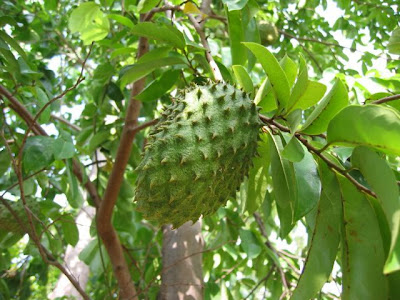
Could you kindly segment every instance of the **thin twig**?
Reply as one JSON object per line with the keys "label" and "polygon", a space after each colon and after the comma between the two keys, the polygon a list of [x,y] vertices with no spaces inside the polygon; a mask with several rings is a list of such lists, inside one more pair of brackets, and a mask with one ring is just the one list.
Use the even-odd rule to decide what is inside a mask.
{"label": "thin twig", "polygon": [[[299,133],[295,133],[296,138],[311,152],[315,154],[321,158],[328,166],[328,167],[337,172],[345,177],[359,190],[375,198],[377,197],[374,192],[362,185],[343,169],[332,162],[325,156],[321,153],[320,149],[318,149],[313,146]],[[274,126],[283,132],[290,132],[289,128],[277,122],[273,119],[267,117],[263,115],[260,115],[260,119],[265,123]]]}
{"label": "thin twig", "polygon": [[199,24],[196,20],[193,15],[189,14],[188,13],[188,17],[194,27],[196,31],[199,35],[203,46],[206,50],[206,58],[208,62],[210,65],[214,78],[217,81],[222,81],[223,79],[222,75],[216,63],[211,54],[211,52],[208,41],[207,40],[204,32]]}
{"label": "thin twig", "polygon": [[81,131],[81,128],[78,126],[74,124],[73,124],[67,120],[63,118],[60,116],[54,115],[56,114],[51,114],[51,117],[56,120],[60,121],[60,122],[65,124],[69,127],[75,130],[76,131]]}
{"label": "thin twig", "polygon": [[276,266],[274,263],[272,266],[265,277],[262,278],[250,292],[244,299],[245,300],[249,298],[256,290],[262,283],[268,281],[268,280],[275,270]]}
{"label": "thin twig", "polygon": [[369,103],[372,104],[380,104],[400,99],[400,94],[395,94],[397,95],[394,95],[383,98],[380,99]]}

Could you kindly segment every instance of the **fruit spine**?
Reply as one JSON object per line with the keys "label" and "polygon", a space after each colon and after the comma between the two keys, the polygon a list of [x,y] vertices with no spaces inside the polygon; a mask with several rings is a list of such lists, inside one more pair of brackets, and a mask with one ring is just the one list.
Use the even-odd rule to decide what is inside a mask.
{"label": "fruit spine", "polygon": [[136,183],[136,192],[137,210],[143,212],[145,219],[157,221],[162,224],[172,223],[175,228],[190,220],[197,221],[201,215],[205,216],[213,213],[220,207],[225,204],[230,197],[235,197],[238,188],[252,165],[252,158],[256,155],[256,151],[259,132],[262,124],[258,116],[258,110],[248,94],[227,83],[210,83],[203,86],[194,85],[181,93],[174,102],[163,112],[159,121],[150,134],[143,159],[137,169],[138,175]]}

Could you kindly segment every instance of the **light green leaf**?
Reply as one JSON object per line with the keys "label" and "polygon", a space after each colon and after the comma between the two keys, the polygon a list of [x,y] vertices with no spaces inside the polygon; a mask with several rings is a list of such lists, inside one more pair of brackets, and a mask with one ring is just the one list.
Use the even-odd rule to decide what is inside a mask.
{"label": "light green leaf", "polygon": [[229,11],[238,10],[239,10],[243,9],[249,0],[222,0],[222,1],[227,7]]}
{"label": "light green leaf", "polygon": [[288,103],[290,94],[290,89],[288,80],[285,73],[277,60],[273,54],[266,48],[261,45],[254,43],[242,43],[251,50],[263,67],[266,73],[274,91],[279,108],[285,108]]}
{"label": "light green leaf", "polygon": [[96,3],[92,2],[86,2],[81,4],[73,10],[71,14],[69,19],[68,26],[72,33],[78,32],[85,45],[89,44],[94,41],[98,41],[104,39],[108,34],[110,26],[109,21],[106,15],[104,15],[100,8]]}
{"label": "light green leaf", "polygon": [[73,157],[75,153],[75,149],[73,143],[66,141],[61,138],[59,138],[54,141],[54,155],[55,159],[59,160],[71,158]]}
{"label": "light green leaf", "polygon": [[149,11],[155,7],[157,6],[157,4],[161,1],[157,0],[140,0],[140,1],[138,4],[137,9],[139,13],[145,13]]}
{"label": "light green leaf", "polygon": [[252,214],[261,204],[265,197],[265,194],[267,190],[268,177],[268,173],[270,161],[270,146],[268,143],[269,139],[267,135],[261,135],[261,140],[259,143],[258,150],[260,157],[253,158],[254,167],[250,171],[248,176],[248,180],[246,208],[249,214]]}
{"label": "light green leaf", "polygon": [[240,10],[228,11],[228,8],[226,11],[228,23],[228,27],[230,46],[232,61],[232,65],[245,65],[247,57],[247,51],[245,47],[240,43],[244,41],[244,34],[242,22],[242,14]]}
{"label": "light green leaf", "polygon": [[39,170],[50,165],[54,160],[54,139],[50,137],[44,136],[33,136],[27,138],[26,143],[24,147],[23,154],[23,166],[26,173],[30,172],[34,172]]}
{"label": "light green leaf", "polygon": [[14,39],[6,33],[4,31],[0,30],[0,38],[2,39],[12,47],[27,63],[28,59],[26,54],[24,51]]}
{"label": "light green leaf", "polygon": [[360,192],[345,178],[339,175],[339,179],[343,202],[343,222],[344,226],[343,231],[342,245],[343,249],[342,264],[343,280],[342,299],[369,299],[373,300],[380,299],[388,299],[388,285],[387,280],[383,273],[385,259],[379,227],[374,211],[366,197]]}
{"label": "light green leaf", "polygon": [[309,299],[313,299],[323,286],[330,276],[337,253],[340,240],[340,229],[342,210],[341,197],[337,180],[333,172],[330,171],[323,161],[320,165],[321,176],[323,183],[323,191],[318,206],[314,230],[312,235],[305,265],[299,280],[297,286],[292,295],[291,300]]}
{"label": "light green leaf", "polygon": [[[47,95],[42,89],[37,86],[36,85],[35,90],[38,104],[41,109],[49,100]],[[49,121],[50,117],[51,111],[50,107],[47,107],[41,114],[39,118],[39,121],[42,123],[46,123]]]}
{"label": "light green leaf", "polygon": [[306,86],[306,87],[302,94],[293,104],[288,110],[288,112],[292,111],[296,109],[300,109],[304,110],[318,103],[318,102],[324,95],[327,89],[325,85],[321,83],[314,81],[312,81],[308,80]]}
{"label": "light green leaf", "polygon": [[347,90],[345,86],[340,79],[337,79],[334,85],[328,94],[324,97],[311,114],[308,118],[303,126],[302,132],[309,134],[319,134],[325,132],[328,126],[330,120],[343,108],[348,105],[348,95]]}
{"label": "light green leaf", "polygon": [[70,215],[64,214],[60,220],[62,229],[64,234],[64,238],[67,243],[74,247],[78,243],[79,239],[79,232],[76,224],[75,221]]}
{"label": "light green leaf", "polygon": [[174,65],[179,64],[185,64],[180,58],[176,57],[166,57],[148,62],[135,64],[127,67],[124,73],[121,78],[121,86],[123,87],[130,83],[132,83],[147,75],[156,69],[166,66]]}
{"label": "light green leaf", "polygon": [[390,37],[388,45],[388,49],[389,53],[395,54],[399,54],[400,56],[400,28],[396,28],[392,33],[391,37]]}
{"label": "light green leaf", "polygon": [[98,147],[106,141],[107,141],[110,136],[110,132],[108,130],[106,131],[101,131],[96,133],[91,139],[89,143],[89,152],[92,152]]}
{"label": "light green leaf", "polygon": [[389,154],[400,155],[400,116],[392,109],[384,106],[372,105],[359,106],[355,105],[346,107],[333,118],[329,124],[327,135],[327,143],[347,146],[362,145],[373,147]]}
{"label": "light green leaf", "polygon": [[391,244],[389,254],[386,262],[384,271],[386,274],[400,270],[400,240],[399,236],[400,222],[400,210],[399,187],[398,189],[396,178],[392,170],[384,159],[383,159],[376,153],[366,147],[357,147],[353,152],[351,161],[354,167],[358,168],[361,172],[374,192],[375,192],[386,216],[391,232]]}
{"label": "light green leaf", "polygon": [[172,48],[170,47],[172,46],[165,46],[161,47],[158,47],[146,53],[137,60],[137,63],[141,63],[150,62],[154,60],[166,57]]}
{"label": "light green leaf", "polygon": [[257,238],[255,237],[253,233],[249,230],[240,229],[239,231],[239,235],[241,240],[241,244],[240,244],[243,250],[247,255],[247,259],[252,259],[256,257],[260,254],[262,249],[258,242]]}
{"label": "light green leaf", "polygon": [[290,87],[291,89],[293,85],[296,80],[296,77],[298,70],[296,63],[289,57],[286,54],[280,61],[279,63],[284,71],[286,75]]}
{"label": "light green leaf", "polygon": [[110,19],[112,19],[125,26],[131,29],[133,29],[134,25],[134,23],[128,18],[121,15],[115,14],[110,14],[106,16]]}
{"label": "light green leaf", "polygon": [[134,26],[132,30],[131,30],[133,34],[151,39],[154,39],[159,41],[164,42],[174,47],[181,49],[185,48],[185,40],[183,34],[177,29],[171,25],[162,23],[140,22]]}
{"label": "light green leaf", "polygon": [[290,232],[293,227],[293,217],[296,193],[296,182],[293,165],[292,163],[285,159],[280,154],[284,147],[281,138],[269,134],[270,140],[269,140],[271,156],[271,161],[272,183],[276,200],[278,213],[280,220],[280,235],[282,239]]}
{"label": "light green leaf", "polygon": [[74,208],[80,208],[82,203],[83,203],[83,199],[76,176],[73,174],[72,169],[72,164],[70,159],[66,161],[66,168],[68,183],[68,185],[66,193],[68,203]]}
{"label": "light green leaf", "polygon": [[235,75],[236,79],[239,84],[246,92],[251,94],[254,92],[254,88],[252,80],[244,67],[240,65],[233,65],[232,68]]}

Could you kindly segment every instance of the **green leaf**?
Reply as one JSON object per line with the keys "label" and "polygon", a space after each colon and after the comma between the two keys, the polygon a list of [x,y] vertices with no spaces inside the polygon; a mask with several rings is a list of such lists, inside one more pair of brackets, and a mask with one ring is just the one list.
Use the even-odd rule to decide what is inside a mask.
{"label": "green leaf", "polygon": [[140,1],[138,4],[137,9],[139,13],[145,13],[149,11],[155,7],[157,6],[157,4],[161,1],[157,0],[140,0]]}
{"label": "green leaf", "polygon": [[285,73],[277,60],[273,54],[266,48],[261,45],[254,43],[242,43],[251,50],[261,64],[266,73],[274,91],[279,108],[285,108],[288,103],[290,94],[290,89],[288,80]]}
{"label": "green leaf", "polygon": [[[39,107],[42,108],[49,100],[47,95],[42,89],[37,86],[36,85],[35,90],[36,94],[38,103],[39,103]],[[39,121],[42,123],[46,123],[50,120],[51,108],[49,107],[47,107],[41,114],[39,118]]]}
{"label": "green leaf", "polygon": [[112,19],[125,26],[131,29],[133,29],[134,25],[134,23],[128,18],[121,15],[115,14],[110,14],[106,16],[110,19]]}
{"label": "green leaf", "polygon": [[390,37],[388,45],[388,49],[389,53],[395,54],[399,54],[400,56],[400,28],[396,28],[392,33],[391,37]]}
{"label": "green leaf", "polygon": [[269,140],[271,156],[271,163],[272,183],[274,190],[278,213],[280,221],[280,237],[283,238],[290,232],[293,227],[293,217],[296,192],[295,188],[296,182],[293,165],[292,163],[284,159],[280,154],[284,146],[281,139],[269,134],[270,140]]}
{"label": "green leaf", "polygon": [[386,262],[384,271],[386,274],[400,270],[400,240],[399,236],[400,224],[400,211],[399,190],[396,178],[392,170],[384,159],[383,159],[376,153],[366,147],[357,147],[353,152],[351,161],[353,166],[359,169],[373,190],[376,194],[386,216],[391,232],[391,244],[389,254]]}
{"label": "green leaf", "polygon": [[54,139],[50,137],[42,136],[35,136],[31,137],[28,137],[25,144],[23,152],[23,166],[26,173],[30,172],[34,172],[39,170],[50,165],[54,160]]}
{"label": "green leaf", "polygon": [[286,75],[290,87],[291,89],[293,85],[296,80],[296,77],[298,70],[296,63],[289,57],[286,54],[281,60],[279,63],[284,71]]}
{"label": "green leaf", "polygon": [[238,10],[239,10],[243,9],[249,0],[222,0],[222,1],[227,7],[229,11]]}
{"label": "green leaf", "polygon": [[159,47],[152,50],[146,53],[137,60],[137,63],[141,63],[150,62],[154,60],[166,57],[172,48],[169,46],[162,46],[164,47]]}
{"label": "green leaf", "polygon": [[304,153],[305,155],[304,149],[301,144],[296,137],[292,137],[285,147],[284,148],[282,152],[282,157],[292,162],[300,162],[304,157]]}
{"label": "green leaf", "polygon": [[345,178],[339,175],[339,179],[343,202],[343,222],[344,226],[342,243],[343,247],[342,266],[343,278],[342,299],[388,299],[387,280],[383,273],[383,268],[385,259],[379,227],[374,211],[366,197],[360,192]]}
{"label": "green leaf", "polygon": [[4,174],[8,169],[11,164],[11,159],[10,155],[6,149],[0,151],[0,176],[3,176]]}
{"label": "green leaf", "polygon": [[327,139],[328,143],[332,144],[348,146],[361,145],[369,146],[380,150],[389,154],[400,155],[400,116],[392,109],[387,107],[375,105],[370,105],[360,106],[356,105],[346,107],[333,118],[329,124],[327,135]]}
{"label": "green leaf", "polygon": [[27,63],[28,59],[28,58],[25,52],[24,51],[14,39],[6,33],[4,31],[0,30],[0,38],[2,39],[12,47]]}
{"label": "green leaf", "polygon": [[79,232],[76,224],[75,221],[70,215],[64,214],[60,220],[62,229],[64,234],[64,238],[67,243],[74,247],[78,243],[79,239]]}
{"label": "green leaf", "polygon": [[297,286],[292,295],[291,300],[306,299],[314,299],[316,295],[321,289],[330,276],[337,253],[340,240],[340,229],[342,210],[341,196],[338,182],[333,172],[330,171],[323,161],[320,165],[321,176],[323,183],[323,191],[318,206],[314,229],[312,235],[305,265],[299,280]]}
{"label": "green leaf", "polygon": [[54,156],[56,160],[61,160],[71,158],[75,155],[75,149],[73,143],[72,143],[61,138],[59,138],[54,141],[53,151],[54,149]]}
{"label": "green leaf", "polygon": [[81,4],[73,10],[69,18],[68,26],[72,33],[78,32],[85,45],[87,45],[94,41],[98,41],[104,39],[108,34],[110,27],[109,21],[107,17],[103,13],[100,9],[99,5],[93,2],[86,2]]}
{"label": "green leaf", "polygon": [[174,85],[178,78],[180,74],[180,70],[168,70],[162,74],[159,78],[150,83],[140,94],[135,97],[138,100],[145,102],[149,102],[158,99],[168,92]]}
{"label": "green leaf", "polygon": [[247,255],[247,259],[252,259],[256,257],[260,254],[262,249],[257,239],[253,233],[252,231],[248,230],[240,229],[239,231],[239,235],[241,240],[241,244],[240,244],[243,250]]}
{"label": "green leaf", "polygon": [[304,216],[314,208],[317,204],[320,197],[321,188],[321,184],[318,173],[316,164],[311,153],[305,150],[305,154],[303,160],[300,161],[293,164],[295,173],[297,191],[296,198],[294,213],[294,221],[298,220]]}
{"label": "green leaf", "polygon": [[105,130],[107,131],[101,131],[96,133],[91,139],[89,143],[89,152],[93,152],[95,149],[101,145],[106,141],[107,141],[110,136],[110,134],[109,130]]}
{"label": "green leaf", "polygon": [[83,202],[83,198],[80,191],[78,182],[76,176],[73,174],[72,169],[72,165],[71,160],[66,160],[66,167],[68,183],[68,187],[66,193],[68,203],[74,208],[79,208]]}
{"label": "green leaf", "polygon": [[300,109],[304,110],[318,103],[318,102],[324,95],[327,89],[325,85],[321,83],[314,81],[307,80],[306,88],[302,94],[297,100],[291,107],[288,111],[289,112],[294,111],[292,110]]}
{"label": "green leaf", "polygon": [[324,97],[311,114],[307,119],[303,126],[301,131],[308,134],[314,134],[316,135],[325,132],[328,126],[330,120],[343,108],[348,105],[348,95],[347,90],[345,86],[341,80],[337,79],[334,85],[328,94]]}
{"label": "green leaf", "polygon": [[151,39],[154,39],[159,41],[164,42],[176,48],[183,49],[186,45],[184,37],[182,33],[177,29],[171,25],[162,23],[140,22],[134,26],[132,30],[131,30],[133,34]]}
{"label": "green leaf", "polygon": [[267,190],[268,177],[268,173],[270,161],[270,145],[268,144],[269,140],[267,135],[261,135],[261,140],[257,148],[260,156],[253,159],[254,167],[250,171],[248,177],[247,197],[246,202],[246,210],[248,211],[249,215],[255,212],[261,204],[265,197],[265,194]]}
{"label": "green leaf", "polygon": [[109,82],[109,83],[107,86],[107,90],[106,92],[108,97],[113,100],[119,102],[123,100],[124,98],[124,96],[121,90],[118,85],[117,85],[113,82]]}
{"label": "green leaf", "polygon": [[130,83],[132,83],[147,75],[156,69],[166,66],[174,65],[179,64],[184,64],[183,60],[177,57],[167,57],[159,59],[143,63],[140,63],[129,66],[124,73],[121,78],[121,86],[125,86]]}
{"label": "green leaf", "polygon": [[246,61],[247,57],[247,52],[245,47],[240,43],[244,41],[244,34],[242,22],[241,11],[236,10],[232,11],[226,10],[227,17],[228,21],[228,27],[230,46],[232,61],[232,65],[244,65]]}
{"label": "green leaf", "polygon": [[247,93],[251,94],[254,92],[254,88],[252,80],[244,67],[240,65],[233,65],[232,68],[235,75],[236,79],[239,84]]}

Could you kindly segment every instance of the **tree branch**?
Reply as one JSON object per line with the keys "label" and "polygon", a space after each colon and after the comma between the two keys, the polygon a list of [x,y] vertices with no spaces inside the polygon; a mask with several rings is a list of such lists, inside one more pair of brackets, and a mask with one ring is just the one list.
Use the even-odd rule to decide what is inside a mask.
{"label": "tree branch", "polygon": [[[328,167],[337,172],[345,177],[359,190],[375,198],[376,198],[375,193],[359,183],[345,170],[341,168],[332,162],[325,156],[321,152],[321,151],[313,146],[299,133],[295,133],[296,138],[311,152],[315,154],[323,160],[328,166]],[[277,128],[283,132],[290,132],[290,129],[272,119],[262,115],[260,115],[260,119],[265,123],[273,126]]]}
{"label": "tree branch", "polygon": [[382,98],[378,100],[371,102],[371,104],[380,104],[396,100],[400,99],[400,94],[396,94],[398,95],[387,96],[389,97]]}
{"label": "tree branch", "polygon": [[81,131],[81,128],[78,126],[74,124],[73,124],[67,120],[60,116],[54,115],[56,114],[51,114],[51,117],[56,120],[57,120],[71,128],[76,131]]}
{"label": "tree branch", "polygon": [[207,40],[204,32],[199,24],[193,16],[194,15],[188,14],[188,17],[195,29],[199,35],[203,46],[206,50],[206,58],[208,62],[210,65],[214,78],[217,81],[221,81],[223,80],[222,75],[216,63],[211,54],[211,51]]}
{"label": "tree branch", "polygon": [[[135,99],[135,96],[142,91],[145,85],[145,78],[142,78],[133,84],[130,98],[120,142],[111,174],[105,191],[103,200],[100,205],[97,215],[97,230],[106,248],[112,264],[114,273],[116,277],[120,291],[120,295],[121,299],[137,299],[135,286],[132,281],[129,269],[125,259],[123,249],[117,234],[111,223],[111,219],[114,207],[117,200],[120,189],[124,176],[124,171],[127,165],[130,155],[134,138],[138,130],[133,130],[137,125],[137,121],[142,103]],[[138,52],[138,59],[147,52],[149,47],[146,39],[142,37],[139,39]],[[142,16],[142,20],[146,17]]]}

